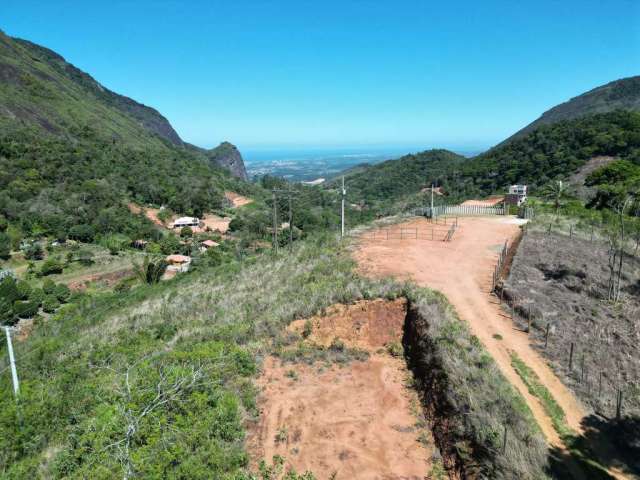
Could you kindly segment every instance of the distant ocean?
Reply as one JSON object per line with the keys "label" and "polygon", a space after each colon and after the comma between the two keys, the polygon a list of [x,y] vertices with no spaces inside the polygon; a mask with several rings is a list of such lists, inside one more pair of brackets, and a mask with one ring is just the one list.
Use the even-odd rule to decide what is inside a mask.
{"label": "distant ocean", "polygon": [[[391,159],[395,159],[407,154],[425,150],[429,147],[368,148],[361,148],[301,149],[253,149],[249,148],[241,150],[250,177],[260,177],[267,174],[282,177],[292,181],[311,181],[320,178],[329,178],[346,169],[365,163],[372,164]],[[464,155],[469,156],[478,152],[458,152]]]}

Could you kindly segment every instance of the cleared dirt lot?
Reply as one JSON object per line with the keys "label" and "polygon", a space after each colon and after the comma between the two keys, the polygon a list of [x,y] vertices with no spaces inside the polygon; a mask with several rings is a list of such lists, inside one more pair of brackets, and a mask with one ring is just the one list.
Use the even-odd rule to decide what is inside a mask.
{"label": "cleared dirt lot", "polygon": [[[406,313],[404,301],[389,302],[381,300],[334,307],[324,316],[311,318],[312,332],[305,341],[316,345],[329,346],[337,336],[347,346],[360,348],[370,353],[368,359],[341,365],[285,363],[274,357],[266,358],[258,385],[261,390],[259,406],[261,412],[257,423],[249,426],[248,447],[255,465],[261,459],[269,460],[276,454],[286,457],[286,464],[298,472],[311,471],[320,479],[423,479],[427,475],[434,449],[426,428],[417,427],[419,404],[416,393],[404,385],[410,375],[402,357],[393,357],[384,349],[385,345],[400,343]],[[301,333],[305,327],[305,320],[292,323],[290,331]],[[428,441],[418,443],[419,436]]]}
{"label": "cleared dirt lot", "polygon": [[[519,231],[519,222],[511,217],[459,218],[459,227],[451,242],[445,242],[404,239],[400,240],[379,240],[361,239],[356,248],[354,255],[363,273],[374,276],[392,276],[411,279],[420,285],[431,287],[445,294],[457,311],[459,316],[468,322],[472,331],[482,342],[492,355],[504,375],[523,395],[545,435],[552,445],[561,446],[562,442],[537,398],[531,395],[521,379],[511,366],[510,352],[515,351],[540,378],[566,412],[568,424],[577,431],[581,431],[581,421],[585,414],[584,408],[556,376],[540,355],[530,344],[526,334],[514,328],[510,319],[502,310],[497,299],[490,294],[493,270],[500,250],[506,240],[511,241]],[[396,226],[408,228],[428,228],[429,222],[421,217]]]}

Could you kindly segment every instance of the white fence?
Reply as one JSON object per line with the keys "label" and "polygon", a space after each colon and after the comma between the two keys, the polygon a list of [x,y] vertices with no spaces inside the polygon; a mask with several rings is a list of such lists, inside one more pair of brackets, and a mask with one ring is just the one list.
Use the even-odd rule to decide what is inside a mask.
{"label": "white fence", "polygon": [[476,215],[480,216],[485,215],[507,215],[507,207],[503,204],[494,206],[466,205],[443,205],[434,207],[433,210],[429,207],[416,209],[415,214],[418,216],[425,216],[429,218],[448,215],[451,216],[472,216]]}

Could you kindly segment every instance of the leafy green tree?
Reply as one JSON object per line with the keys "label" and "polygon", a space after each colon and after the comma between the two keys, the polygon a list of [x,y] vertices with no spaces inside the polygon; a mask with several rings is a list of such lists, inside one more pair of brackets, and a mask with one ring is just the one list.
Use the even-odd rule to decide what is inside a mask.
{"label": "leafy green tree", "polygon": [[11,254],[11,242],[9,236],[3,232],[0,232],[0,258],[6,260],[10,258]]}
{"label": "leafy green tree", "polygon": [[29,284],[29,283],[23,280],[17,280],[16,283],[16,287],[19,297],[20,300],[27,300],[31,294],[33,289],[32,288]]}
{"label": "leafy green tree", "polygon": [[145,256],[142,264],[139,264],[133,261],[133,266],[137,277],[143,282],[149,284],[154,284],[159,282],[167,268],[168,264],[164,259],[151,259],[150,256]]}
{"label": "leafy green tree", "polygon": [[80,224],[72,227],[69,231],[69,238],[82,242],[88,243],[92,242],[95,236],[95,232],[94,228],[90,225],[86,224]]}
{"label": "leafy green tree", "polygon": [[183,227],[182,227],[180,231],[180,236],[183,238],[189,238],[193,236],[193,231],[191,227],[187,226]]}
{"label": "leafy green tree", "polygon": [[567,184],[561,180],[555,180],[550,182],[542,189],[541,193],[543,197],[547,200],[552,202],[554,207],[555,213],[558,214],[558,213],[563,201],[568,198]]}
{"label": "leafy green tree", "polygon": [[24,254],[26,259],[33,260],[39,260],[43,259],[44,255],[44,251],[40,242],[32,242],[24,248]]}

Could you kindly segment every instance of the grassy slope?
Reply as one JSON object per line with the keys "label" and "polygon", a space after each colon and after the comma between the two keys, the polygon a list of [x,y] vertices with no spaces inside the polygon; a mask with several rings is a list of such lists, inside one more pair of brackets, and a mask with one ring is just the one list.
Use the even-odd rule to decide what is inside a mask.
{"label": "grassy slope", "polygon": [[[256,414],[252,381],[262,357],[281,341],[281,329],[294,318],[310,316],[337,302],[351,302],[361,298],[406,296],[428,321],[444,377],[451,376],[444,393],[460,421],[457,434],[483,450],[477,461],[482,471],[493,472],[495,478],[535,478],[543,476],[546,453],[540,435],[522,401],[501,376],[488,355],[438,294],[388,281],[374,282],[357,277],[347,254],[329,236],[299,243],[290,257],[274,258],[263,256],[242,265],[235,263],[180,278],[167,284],[139,288],[121,296],[110,294],[91,298],[37,328],[28,341],[16,347],[22,382],[21,400],[16,410],[6,370],[0,378],[0,467],[3,478],[26,478],[34,476],[112,478],[130,469],[145,478],[239,478],[247,460],[243,447],[243,417]],[[499,449],[501,425],[513,421],[518,425],[505,457]]]}

